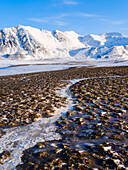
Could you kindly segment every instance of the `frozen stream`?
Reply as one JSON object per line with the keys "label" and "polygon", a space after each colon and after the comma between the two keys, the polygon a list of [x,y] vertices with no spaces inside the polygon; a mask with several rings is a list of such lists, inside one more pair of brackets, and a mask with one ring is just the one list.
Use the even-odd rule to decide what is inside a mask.
{"label": "frozen stream", "polygon": [[[64,114],[69,110],[71,110],[74,104],[72,99],[68,92],[69,87],[78,82],[85,79],[89,79],[91,78],[86,78],[82,79],[71,80],[69,84],[63,89],[57,91],[56,93],[60,95],[62,97],[67,97],[67,102],[68,104],[64,107],[58,108],[60,109],[55,108],[56,110],[53,117],[47,118],[42,118],[38,120],[38,121],[26,126],[16,127],[5,129],[6,134],[1,137],[0,140],[0,153],[5,150],[7,150],[11,151],[11,156],[4,164],[0,165],[0,170],[14,170],[16,165],[20,164],[21,162],[21,158],[23,150],[34,146],[37,142],[41,142],[51,140],[57,140],[61,138],[59,134],[57,133],[55,133],[56,128],[55,124],[54,124],[59,117]],[[111,77],[121,77],[119,76],[108,76]],[[105,75],[104,77],[97,77],[99,78],[105,78]],[[98,78],[96,77],[92,77],[93,79]]]}
{"label": "frozen stream", "polygon": [[54,116],[53,116],[49,118],[42,118],[38,120],[38,121],[26,126],[16,127],[5,129],[6,134],[1,137],[0,140],[0,153],[5,150],[7,150],[11,151],[11,156],[4,164],[0,165],[0,170],[14,170],[16,165],[20,164],[21,162],[22,151],[33,146],[38,142],[49,141],[47,140],[52,140],[56,139],[57,140],[61,138],[59,134],[57,133],[55,133],[56,127],[54,123],[61,115],[65,113],[72,108],[73,104],[73,102],[71,97],[72,96],[68,95],[67,89],[68,90],[70,86],[79,81],[80,80],[74,80],[65,88],[58,91],[57,92],[60,96],[65,97],[67,97],[67,106],[56,109]]}

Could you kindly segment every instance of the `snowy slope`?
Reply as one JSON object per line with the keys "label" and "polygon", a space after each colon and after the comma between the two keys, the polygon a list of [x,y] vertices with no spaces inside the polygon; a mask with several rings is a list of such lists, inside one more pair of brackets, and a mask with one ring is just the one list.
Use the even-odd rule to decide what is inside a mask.
{"label": "snowy slope", "polygon": [[90,34],[86,36],[82,37],[81,36],[81,40],[84,44],[88,44],[88,45],[97,47],[102,46],[107,46],[109,47],[114,46],[127,45],[128,43],[128,37],[120,33],[114,32],[112,33],[106,33],[98,35]]}
{"label": "snowy slope", "polygon": [[103,59],[109,59],[107,58],[114,59],[128,59],[128,37],[120,33],[113,32],[115,33],[106,33],[99,35],[90,34],[79,38],[81,42],[85,44],[86,48],[81,51],[77,53],[77,59],[80,56],[85,56],[89,58],[93,58],[98,59],[102,58]]}
{"label": "snowy slope", "polygon": [[78,40],[79,35],[74,32],[63,32],[65,33],[58,31],[50,31],[40,30],[35,28],[22,26],[16,26],[18,27],[8,28],[4,29],[0,31],[0,54],[2,57],[6,57],[12,59],[18,58],[25,59],[36,59],[55,58],[62,58],[60,59],[66,58],[70,58],[69,51],[77,48],[81,48],[85,46],[85,45]]}
{"label": "snowy slope", "polygon": [[53,31],[49,31],[43,30],[38,29],[27,26],[22,26],[21,25],[14,27],[10,28],[6,28],[0,31],[0,60],[3,58],[13,59],[34,60],[42,60],[46,59],[51,60],[57,59],[66,60],[77,60],[98,59],[123,59],[127,60],[128,58],[128,37],[123,35],[119,33],[105,33],[100,35],[96,35],[92,34],[84,36],[81,36],[76,33],[72,31],[68,31],[62,32],[57,30]]}

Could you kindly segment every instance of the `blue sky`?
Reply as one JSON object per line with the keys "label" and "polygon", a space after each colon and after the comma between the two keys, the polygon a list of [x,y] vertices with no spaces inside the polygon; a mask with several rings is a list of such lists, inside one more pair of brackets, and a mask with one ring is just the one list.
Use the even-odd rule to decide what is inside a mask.
{"label": "blue sky", "polygon": [[11,27],[19,25],[32,26],[40,29],[53,30],[59,30],[63,31],[72,30],[82,35],[91,34],[89,33],[98,34],[108,32],[120,32],[128,36],[128,0],[0,0],[0,12],[1,16],[0,21],[0,29],[7,27]]}

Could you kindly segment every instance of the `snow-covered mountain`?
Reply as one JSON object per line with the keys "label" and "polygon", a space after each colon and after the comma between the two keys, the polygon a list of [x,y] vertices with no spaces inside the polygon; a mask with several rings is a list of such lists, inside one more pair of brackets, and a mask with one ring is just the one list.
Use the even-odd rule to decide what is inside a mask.
{"label": "snow-covered mountain", "polygon": [[49,31],[43,30],[38,29],[27,26],[22,26],[21,25],[14,27],[10,28],[6,28],[0,31],[0,57],[2,57],[12,59],[24,59],[29,60],[36,59],[34,60],[47,59],[52,59],[71,60],[88,59],[92,58],[97,59],[101,58],[106,59],[110,58],[115,59],[119,58],[124,59],[128,59],[128,37],[123,35],[119,33],[106,33],[99,35],[94,35],[92,34],[84,36],[81,36],[76,33],[72,31],[70,31],[62,32],[57,30],[53,31]]}

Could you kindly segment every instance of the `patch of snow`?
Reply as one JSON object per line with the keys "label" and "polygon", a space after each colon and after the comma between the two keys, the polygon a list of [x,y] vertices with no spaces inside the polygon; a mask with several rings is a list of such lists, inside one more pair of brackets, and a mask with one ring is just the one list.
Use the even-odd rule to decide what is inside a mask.
{"label": "patch of snow", "polygon": [[105,146],[103,147],[104,151],[110,151],[111,150],[111,146]]}

